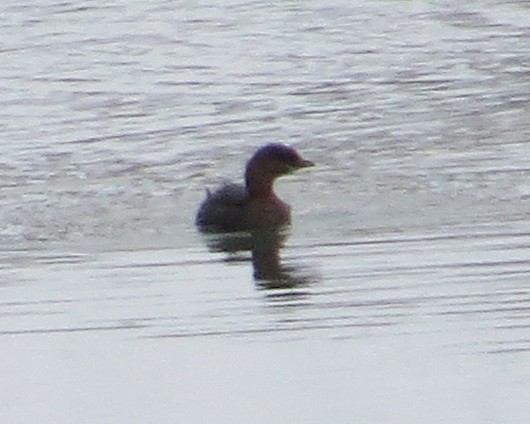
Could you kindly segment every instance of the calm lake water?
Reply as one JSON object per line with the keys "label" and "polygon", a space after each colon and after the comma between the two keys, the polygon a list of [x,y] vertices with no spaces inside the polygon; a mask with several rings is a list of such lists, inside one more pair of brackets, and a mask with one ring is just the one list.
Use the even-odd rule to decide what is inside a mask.
{"label": "calm lake water", "polygon": [[[42,2],[6,1],[0,7],[0,86],[0,357],[0,421],[7,423],[470,423],[529,423],[530,377],[530,2],[505,0],[439,1],[178,1]],[[192,225],[206,187],[241,178],[245,162],[257,147],[272,141],[289,143],[318,166],[279,181],[277,191],[293,208],[293,226],[285,235],[256,239],[201,236]]]}

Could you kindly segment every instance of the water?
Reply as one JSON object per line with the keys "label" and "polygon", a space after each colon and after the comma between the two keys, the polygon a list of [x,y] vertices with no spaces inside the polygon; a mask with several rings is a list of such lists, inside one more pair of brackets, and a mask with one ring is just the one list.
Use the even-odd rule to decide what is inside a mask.
{"label": "water", "polygon": [[[459,1],[286,2],[232,1],[172,1],[98,3],[4,2],[1,7],[0,208],[0,373],[2,422],[280,422],[527,423],[529,418],[530,352],[529,148],[530,126],[530,9],[528,3],[495,0]],[[202,238],[192,225],[205,188],[240,177],[245,160],[257,147],[268,141],[286,141],[319,166],[278,182],[278,193],[293,206],[294,226],[284,238],[267,240],[259,251],[234,251],[241,240]]]}

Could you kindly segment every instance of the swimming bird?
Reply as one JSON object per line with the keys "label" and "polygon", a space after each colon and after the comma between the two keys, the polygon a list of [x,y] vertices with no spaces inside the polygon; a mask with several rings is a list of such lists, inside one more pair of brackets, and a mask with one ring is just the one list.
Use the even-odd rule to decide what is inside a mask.
{"label": "swimming bird", "polygon": [[291,173],[299,169],[314,166],[313,162],[303,159],[294,149],[283,144],[273,143],[260,147],[247,163],[245,174],[245,184],[228,184],[221,187],[212,193],[207,190],[207,197],[202,203],[196,216],[196,225],[202,230],[206,231],[225,232],[246,231],[261,228],[275,228],[289,224],[291,219],[290,206],[277,197],[273,188],[274,183],[277,178]]}

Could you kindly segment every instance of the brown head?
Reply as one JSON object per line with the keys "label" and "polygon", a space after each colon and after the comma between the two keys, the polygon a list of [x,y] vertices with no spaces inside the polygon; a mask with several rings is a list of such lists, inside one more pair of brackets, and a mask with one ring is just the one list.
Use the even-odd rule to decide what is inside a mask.
{"label": "brown head", "polygon": [[272,143],[264,146],[257,151],[247,164],[245,178],[247,188],[251,196],[268,196],[272,195],[272,186],[275,179],[281,176],[289,174],[299,169],[314,166],[313,162],[304,159],[292,148],[282,144]]}

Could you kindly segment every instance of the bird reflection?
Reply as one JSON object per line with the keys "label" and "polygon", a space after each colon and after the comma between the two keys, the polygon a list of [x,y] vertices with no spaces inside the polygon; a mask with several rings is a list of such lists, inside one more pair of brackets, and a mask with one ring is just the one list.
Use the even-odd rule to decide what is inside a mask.
{"label": "bird reflection", "polygon": [[281,264],[280,252],[289,235],[285,228],[281,229],[275,228],[267,228],[263,229],[257,229],[247,232],[212,234],[206,234],[206,241],[210,250],[217,252],[223,252],[228,253],[226,261],[248,260],[244,253],[250,251],[254,277],[260,288],[267,289],[295,288],[305,286],[315,281],[315,277],[301,266]]}

